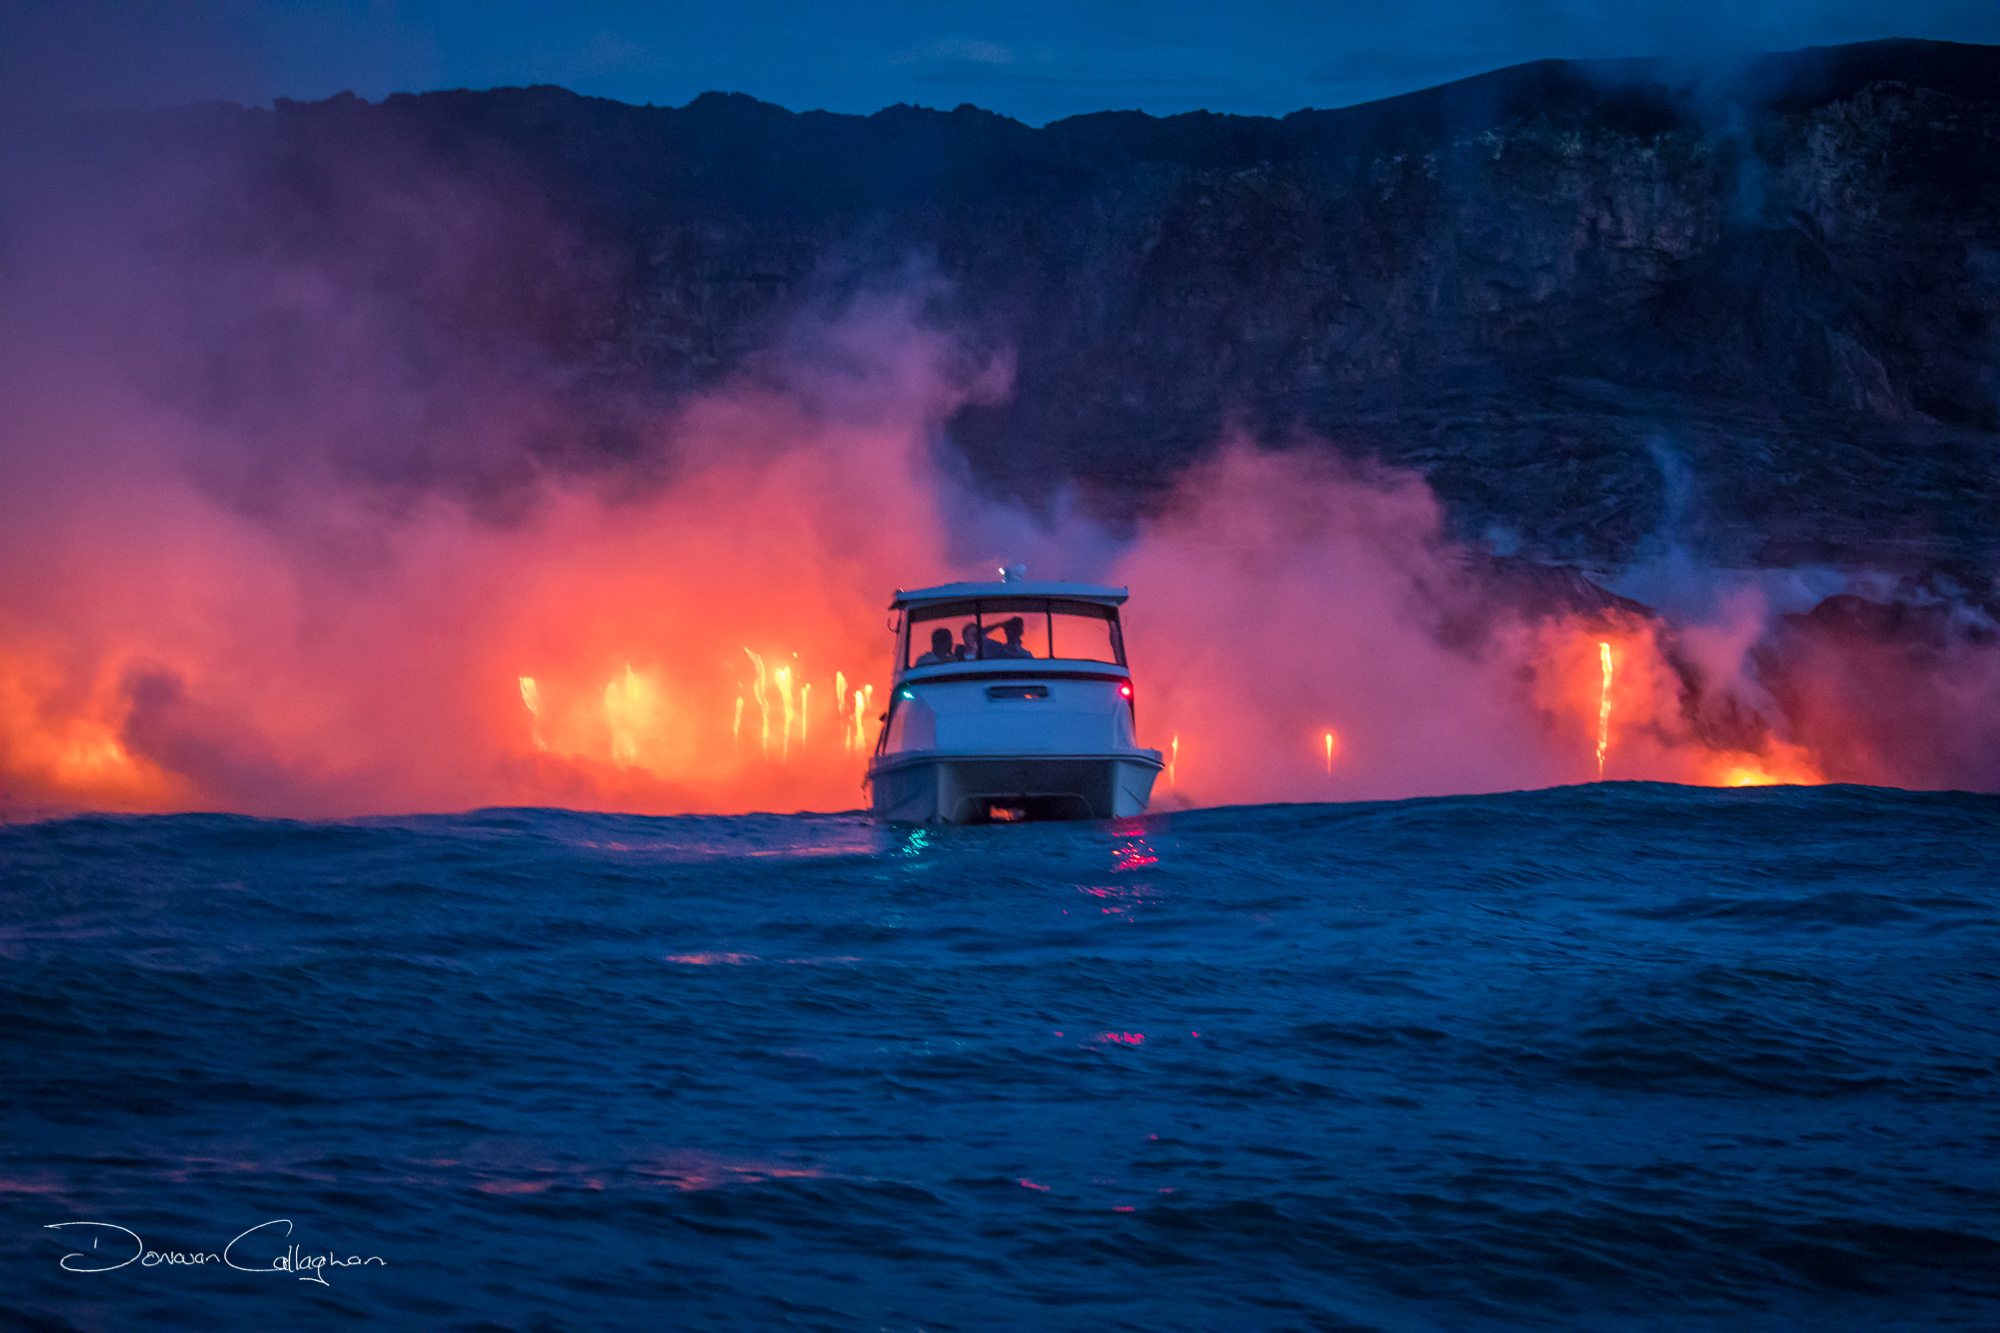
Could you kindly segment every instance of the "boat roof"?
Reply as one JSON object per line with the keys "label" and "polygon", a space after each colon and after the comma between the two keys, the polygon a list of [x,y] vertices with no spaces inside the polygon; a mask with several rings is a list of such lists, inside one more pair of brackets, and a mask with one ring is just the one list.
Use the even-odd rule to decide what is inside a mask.
{"label": "boat roof", "polygon": [[1124,587],[1042,580],[1017,580],[1013,581],[959,582],[912,590],[897,589],[890,605],[892,610],[938,602],[999,598],[1055,598],[1117,606],[1128,600],[1129,590]]}

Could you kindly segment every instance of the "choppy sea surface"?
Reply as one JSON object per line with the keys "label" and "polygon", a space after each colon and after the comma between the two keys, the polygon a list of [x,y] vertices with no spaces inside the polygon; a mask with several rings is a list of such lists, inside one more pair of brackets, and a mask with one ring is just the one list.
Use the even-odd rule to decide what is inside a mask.
{"label": "choppy sea surface", "polygon": [[224,817],[85,818],[0,829],[0,1327],[156,1327],[1461,1328],[1471,1326],[1991,1327],[2000,1322],[2000,798],[1844,788],[1723,792],[1618,784],[1525,794],[1354,805],[1215,809],[1101,824],[909,830],[850,816],[648,818],[527,810],[321,824]]}

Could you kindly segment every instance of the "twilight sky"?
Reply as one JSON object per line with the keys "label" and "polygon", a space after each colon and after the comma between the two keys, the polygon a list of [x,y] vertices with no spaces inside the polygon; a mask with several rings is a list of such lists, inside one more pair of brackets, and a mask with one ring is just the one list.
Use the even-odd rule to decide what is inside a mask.
{"label": "twilight sky", "polygon": [[317,98],[347,89],[371,99],[396,91],[549,83],[634,103],[682,104],[704,90],[741,91],[791,108],[865,112],[902,101],[947,108],[967,101],[1035,124],[1091,110],[1135,108],[1161,114],[1196,109],[1262,114],[1363,101],[1534,58],[1663,54],[1699,56],[1905,36],[2000,44],[2000,2],[1985,0],[1455,0],[1348,3],[1295,0],[1066,0],[963,4],[900,0],[847,4],[778,0],[609,0],[537,5],[514,0],[182,0],[7,0],[0,4],[0,108],[144,105],[217,97],[246,102]]}

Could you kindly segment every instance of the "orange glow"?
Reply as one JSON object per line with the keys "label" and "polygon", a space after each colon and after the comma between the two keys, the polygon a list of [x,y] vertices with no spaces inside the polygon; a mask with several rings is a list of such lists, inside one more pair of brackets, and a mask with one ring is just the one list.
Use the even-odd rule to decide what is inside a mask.
{"label": "orange glow", "polygon": [[610,758],[618,768],[628,768],[639,764],[642,747],[665,742],[660,733],[660,701],[658,689],[652,681],[640,678],[627,663],[622,678],[606,683],[602,691],[604,719],[610,734]]}
{"label": "orange glow", "polygon": [[1547,683],[1543,704],[1557,720],[1571,709],[1589,719],[1595,742],[1595,771],[1599,781],[1605,778],[1614,714],[1618,720],[1622,777],[1708,786],[1815,784],[1826,781],[1823,768],[1807,748],[1781,738],[1755,722],[1742,735],[1747,745],[1727,745],[1695,728],[1688,714],[1684,679],[1669,660],[1659,624],[1627,618],[1612,626],[1613,637],[1603,637],[1604,625],[1554,623],[1535,640],[1549,661],[1540,678]]}
{"label": "orange glow", "polygon": [[[884,588],[921,579],[897,559],[839,589],[792,590],[798,563],[773,564],[726,588],[620,573],[691,563],[645,553],[661,525],[633,518],[631,532],[600,532],[601,552],[566,536],[583,519],[550,519],[550,534],[505,558],[474,535],[438,595],[448,598],[491,557],[510,578],[500,614],[432,661],[415,655],[364,697],[349,698],[227,675],[227,652],[211,661],[136,637],[146,659],[199,663],[179,668],[189,694],[228,700],[232,715],[252,720],[266,752],[298,766],[298,787],[270,795],[202,786],[160,768],[127,738],[132,704],[119,694],[131,657],[110,656],[95,689],[48,682],[37,694],[27,664],[0,659],[0,765],[15,805],[66,803],[139,810],[204,805],[316,813],[520,802],[658,811],[852,808],[872,740],[874,682],[891,649],[875,604]],[[1308,721],[1325,692],[1317,660],[1294,688],[1272,675],[1289,650],[1234,633],[1215,606],[1258,605],[1261,566],[1246,595],[1224,576],[1213,604],[1194,598],[1210,548],[1195,544],[1193,557],[1115,571],[1149,610],[1128,637],[1153,681],[1150,712],[1166,736],[1165,789],[1201,802],[1417,794],[1577,781],[1576,756],[1594,752],[1593,774],[1605,776],[1615,712],[1623,777],[1717,785],[1823,781],[1821,759],[1770,734],[1717,746],[1689,726],[1682,685],[1651,622],[1570,618],[1500,629],[1489,674],[1451,658],[1409,667],[1362,657],[1333,663],[1340,692],[1368,702],[1341,730]],[[340,788],[343,776],[415,751],[410,776]],[[1179,782],[1179,750],[1210,737],[1194,789]],[[1267,594],[1306,602],[1340,581],[1324,577]],[[504,711],[436,704],[462,695],[506,704]],[[466,671],[516,690],[461,691]],[[668,606],[658,629],[630,608]],[[422,599],[396,634],[419,634]],[[1215,683],[1246,680],[1257,690],[1216,690]],[[311,665],[293,665],[290,679],[311,682]]]}
{"label": "orange glow", "polygon": [[[579,763],[608,762],[614,770],[663,778],[694,777],[702,760],[697,711],[684,715],[672,705],[660,672],[639,670],[630,663],[595,691],[594,708],[561,689],[547,690],[535,676],[519,676],[522,700],[530,716],[531,742],[537,751]],[[765,672],[759,720],[769,729],[769,695],[776,693],[779,733],[775,756],[767,740],[759,749],[759,761],[789,763],[796,757],[819,755],[812,743],[812,682],[799,680],[789,663]],[[861,711],[870,693],[858,689],[854,691],[855,725],[850,728],[836,710],[834,718],[842,749],[851,752],[859,743]],[[732,756],[740,755],[742,723],[748,699],[739,693],[731,701],[728,745]],[[761,668],[768,655],[744,649],[752,664]]]}
{"label": "orange glow", "polygon": [[1719,754],[1712,757],[1701,779],[1701,785],[1735,787],[1786,785],[1817,785],[1827,781],[1822,772],[1807,753],[1798,747],[1778,744],[1768,753],[1759,755],[1737,754]]}
{"label": "orange glow", "polygon": [[184,785],[131,751],[121,735],[121,712],[114,678],[69,699],[28,660],[11,661],[0,652],[0,815],[13,803],[32,809],[44,802],[55,807],[85,792],[101,807],[135,810],[172,809],[189,798]]}
{"label": "orange glow", "polygon": [[[942,370],[964,359],[891,320],[843,336],[835,369],[797,393],[734,384],[653,421],[671,468],[619,478],[551,473],[501,519],[442,493],[391,506],[366,489],[279,487],[267,516],[250,519],[177,470],[203,445],[156,412],[80,422],[41,471],[0,449],[0,808],[207,809],[318,816],[512,803],[673,812],[851,809],[878,728],[874,689],[888,683],[887,592],[973,573],[951,560],[957,531],[1004,502],[969,492],[931,457],[938,422],[975,393]],[[1263,450],[1227,440],[1124,536],[1082,526],[1022,540],[1037,572],[1131,586],[1126,638],[1148,695],[1138,742],[1167,748],[1166,787],[1192,803],[1384,798],[1557,785],[1606,777],[1615,714],[1621,779],[1721,785],[1854,779],[1916,786],[1990,769],[1994,659],[1967,654],[1937,690],[1885,649],[1863,677],[1833,643],[1776,690],[1754,666],[1779,618],[1675,626],[1622,608],[1536,614],[1499,600],[1449,537],[1438,504],[1417,474],[1353,468],[1326,450]],[[1182,741],[1204,756],[1184,787],[1177,775]],[[0,375],[0,406],[34,381]],[[1947,771],[1934,759],[1955,743],[1971,757]]]}

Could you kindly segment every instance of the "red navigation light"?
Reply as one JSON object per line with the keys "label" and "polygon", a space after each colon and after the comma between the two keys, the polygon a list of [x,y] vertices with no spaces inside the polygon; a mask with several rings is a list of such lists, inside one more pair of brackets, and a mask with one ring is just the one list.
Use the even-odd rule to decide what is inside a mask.
{"label": "red navigation light", "polygon": [[1128,700],[1133,699],[1133,688],[1129,681],[1120,684],[1119,688],[1119,692],[1122,697]]}

